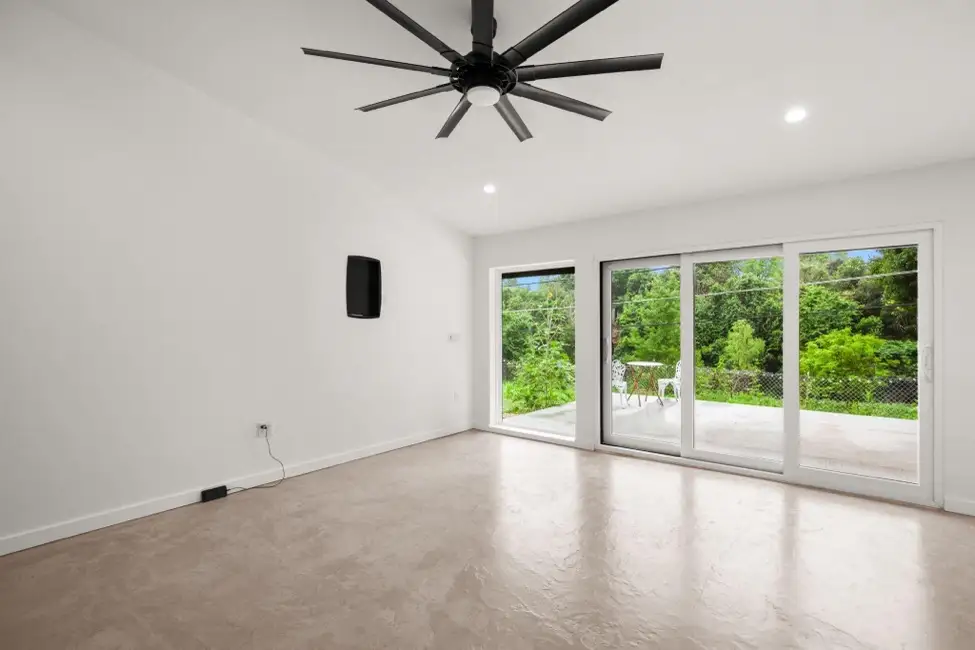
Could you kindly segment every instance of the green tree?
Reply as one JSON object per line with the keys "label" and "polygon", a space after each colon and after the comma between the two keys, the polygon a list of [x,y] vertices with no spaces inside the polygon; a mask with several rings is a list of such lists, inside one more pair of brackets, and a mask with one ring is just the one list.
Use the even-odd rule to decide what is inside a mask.
{"label": "green tree", "polygon": [[884,322],[884,338],[903,340],[917,340],[917,315],[918,277],[917,247],[909,247],[882,249],[880,257],[871,264],[870,272],[884,276],[879,279],[882,288],[883,304],[878,313]]}
{"label": "green tree", "polygon": [[680,276],[677,268],[657,271],[651,275],[631,276],[629,285],[642,286],[641,292],[634,294],[628,294],[620,306],[621,310],[617,323],[620,335],[614,351],[616,357],[625,360],[650,360],[673,365],[680,357]]}
{"label": "green tree", "polygon": [[781,370],[782,316],[782,260],[777,258],[698,264],[695,269],[695,346],[707,366],[713,367],[719,363],[728,333],[737,321],[746,320],[752,325],[756,336],[766,342],[765,353],[759,364],[763,369],[773,372]]}
{"label": "green tree", "polygon": [[574,274],[541,274],[537,276],[509,278],[502,280],[501,298],[502,306],[502,373],[506,413],[521,413],[566,403],[574,399],[574,366],[575,344],[574,309]]}
{"label": "green tree", "polygon": [[875,377],[878,365],[878,352],[885,341],[876,336],[860,334],[855,334],[848,328],[830,332],[819,337],[809,343],[800,355],[800,372],[805,375],[816,377],[836,378],[859,377]]}
{"label": "green tree", "polygon": [[860,306],[855,301],[827,285],[808,285],[801,287],[799,306],[800,346],[831,332],[851,328],[860,313]]}
{"label": "green tree", "polygon": [[877,351],[879,373],[886,376],[908,378],[917,376],[918,368],[918,350],[916,341],[897,341],[885,340]]}
{"label": "green tree", "polygon": [[526,355],[532,347],[554,341],[559,343],[563,351],[574,361],[575,350],[574,303],[574,274],[561,274],[505,279],[502,283],[502,354],[504,379],[510,379],[514,365]]}
{"label": "green tree", "polygon": [[765,347],[765,342],[755,337],[753,328],[747,320],[740,320],[735,322],[728,334],[721,359],[721,365],[727,369],[736,370],[757,370],[760,362],[764,355]]}
{"label": "green tree", "polygon": [[869,274],[868,263],[861,257],[856,256],[841,258],[840,262],[836,267],[835,278],[847,278],[852,281],[849,283],[837,283],[845,290],[854,287],[857,279]]}
{"label": "green tree", "polygon": [[867,316],[860,319],[855,322],[853,328],[856,333],[865,334],[871,334],[875,336],[882,336],[884,328],[883,320],[877,316]]}
{"label": "green tree", "polygon": [[824,281],[834,278],[831,269],[831,263],[833,258],[827,253],[813,253],[800,255],[800,280],[803,284]]}

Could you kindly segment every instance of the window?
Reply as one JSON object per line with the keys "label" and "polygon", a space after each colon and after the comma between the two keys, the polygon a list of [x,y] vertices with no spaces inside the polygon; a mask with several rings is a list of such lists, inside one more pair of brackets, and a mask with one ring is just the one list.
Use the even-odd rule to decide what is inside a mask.
{"label": "window", "polygon": [[575,277],[573,267],[508,273],[503,273],[501,283],[501,307],[500,422],[504,426],[574,437],[576,420],[575,395]]}

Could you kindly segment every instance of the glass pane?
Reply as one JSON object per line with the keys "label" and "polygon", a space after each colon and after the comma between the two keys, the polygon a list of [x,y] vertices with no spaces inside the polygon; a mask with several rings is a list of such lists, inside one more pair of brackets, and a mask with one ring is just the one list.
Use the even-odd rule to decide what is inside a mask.
{"label": "glass pane", "polygon": [[502,276],[502,425],[574,437],[576,421],[575,386],[575,299],[574,274],[570,272],[554,274],[541,272],[530,276],[518,274],[513,277]]}
{"label": "glass pane", "polygon": [[680,358],[680,270],[678,266],[662,266],[649,268],[614,270],[611,277],[612,329],[612,430],[613,434],[673,445],[679,450],[681,427],[681,412],[678,400],[680,388],[678,365]]}
{"label": "glass pane", "polygon": [[800,349],[800,465],[840,472],[912,482],[918,482],[918,452],[917,247],[853,250],[800,255],[799,325]]}
{"label": "glass pane", "polygon": [[695,382],[694,447],[700,450],[761,459],[782,460],[784,433],[782,354],[783,299],[783,265],[781,257],[694,264]]}

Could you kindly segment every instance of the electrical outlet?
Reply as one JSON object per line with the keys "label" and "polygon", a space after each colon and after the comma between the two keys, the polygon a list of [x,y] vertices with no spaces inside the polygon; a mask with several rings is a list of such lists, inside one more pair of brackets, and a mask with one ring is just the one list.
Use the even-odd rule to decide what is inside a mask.
{"label": "electrical outlet", "polygon": [[257,426],[257,438],[265,438],[271,436],[271,431],[270,424],[266,423],[259,423]]}

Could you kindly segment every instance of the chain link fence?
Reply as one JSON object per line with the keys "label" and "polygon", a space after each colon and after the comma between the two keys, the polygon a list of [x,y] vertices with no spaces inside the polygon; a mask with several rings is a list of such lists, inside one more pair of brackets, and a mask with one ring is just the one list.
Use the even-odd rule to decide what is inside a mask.
{"label": "chain link fence", "polygon": [[[800,408],[808,410],[909,419],[917,419],[918,383],[916,377],[873,377],[849,376],[840,378],[800,376]],[[781,407],[783,392],[783,374],[755,371],[733,371],[703,367],[696,370],[696,398],[702,400]]]}
{"label": "chain link fence", "polygon": [[[917,420],[918,382],[917,377],[873,377],[851,376],[839,378],[800,376],[800,409],[807,410],[869,416]],[[758,371],[734,371],[716,368],[700,367],[696,369],[696,400],[782,408],[783,392],[783,374]],[[655,368],[653,374],[629,368],[627,376],[631,391],[649,395],[657,392],[656,380],[676,378],[676,364],[665,364]],[[502,375],[506,381],[517,365],[514,361],[502,360]],[[675,395],[672,388],[668,388],[665,397],[673,399]]]}

